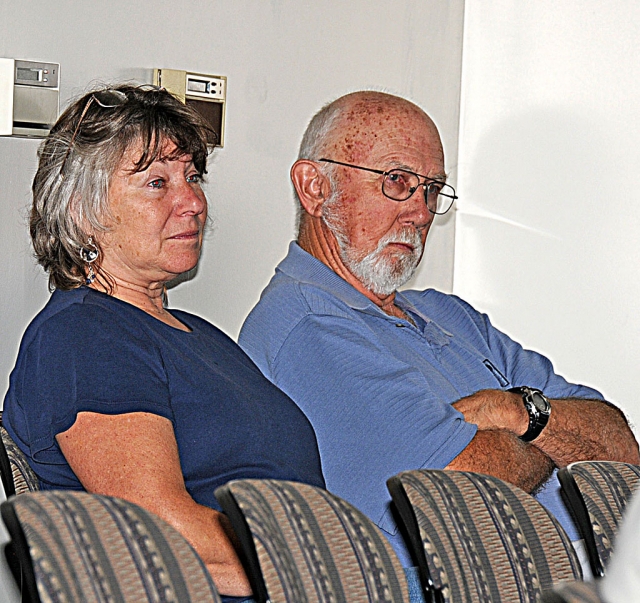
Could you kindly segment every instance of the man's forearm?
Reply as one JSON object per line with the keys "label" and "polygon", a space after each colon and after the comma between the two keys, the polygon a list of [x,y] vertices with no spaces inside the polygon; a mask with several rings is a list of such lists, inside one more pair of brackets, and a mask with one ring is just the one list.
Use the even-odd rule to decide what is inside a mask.
{"label": "man's forearm", "polygon": [[638,444],[620,410],[608,403],[597,400],[571,399],[551,400],[552,411],[549,422],[541,434],[532,444],[544,452],[560,467],[576,461],[585,460],[609,460],[640,464]]}
{"label": "man's forearm", "polygon": [[528,492],[533,492],[548,479],[554,468],[554,462],[538,448],[524,442],[512,433],[501,429],[480,429],[468,445],[446,468],[454,470],[470,471],[492,475],[511,483]]}
{"label": "man's forearm", "polygon": [[[573,462],[583,460],[614,460],[640,464],[638,445],[621,411],[609,403],[597,400],[573,399],[552,399],[551,404],[551,414],[548,424],[532,444],[552,459],[557,466],[561,467]],[[483,390],[457,401],[453,406],[463,413],[466,421],[477,424],[480,430],[504,429],[520,437],[527,429],[528,417],[520,394],[497,390]]]}

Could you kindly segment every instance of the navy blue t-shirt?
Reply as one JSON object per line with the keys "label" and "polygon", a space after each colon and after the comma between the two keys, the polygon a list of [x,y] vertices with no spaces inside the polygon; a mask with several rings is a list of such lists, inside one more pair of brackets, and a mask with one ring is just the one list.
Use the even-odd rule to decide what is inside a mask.
{"label": "navy blue t-shirt", "polygon": [[43,488],[83,489],[64,457],[54,437],[74,425],[78,411],[105,413],[149,412],[168,418],[173,424],[187,490],[196,502],[220,510],[213,490],[234,478],[272,478],[293,480],[324,487],[315,434],[305,415],[290,398],[269,382],[236,343],[211,324],[186,312],[172,311],[173,315],[192,330],[187,332],[172,328],[132,305],[85,287],[69,291],[56,291],[25,332],[4,404],[3,422],[37,474]]}

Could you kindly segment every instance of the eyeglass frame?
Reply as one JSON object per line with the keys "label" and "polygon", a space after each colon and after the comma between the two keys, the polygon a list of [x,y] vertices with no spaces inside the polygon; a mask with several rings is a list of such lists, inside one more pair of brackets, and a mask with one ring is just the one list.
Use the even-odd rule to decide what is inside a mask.
{"label": "eyeglass frame", "polygon": [[413,190],[409,189],[411,192],[405,199],[396,199],[388,195],[384,189],[384,177],[381,186],[381,191],[385,197],[397,202],[401,203],[410,199],[419,187],[426,187],[427,184],[434,183],[440,184],[449,188],[453,191],[452,195],[440,192],[437,194],[451,199],[451,203],[445,212],[438,212],[431,210],[426,202],[427,199],[425,195],[425,201],[428,211],[435,215],[445,215],[451,208],[455,200],[459,198],[455,193],[454,187],[441,180],[428,177],[404,168],[395,168],[386,171],[360,166],[326,158],[322,158],[317,160],[318,161],[349,167],[382,175],[385,177],[392,172],[399,171],[407,173],[418,177],[418,179],[423,178],[425,182],[420,182]]}
{"label": "eyeglass frame", "polygon": [[[73,147],[83,121],[92,103],[95,102],[102,108],[114,108],[123,105],[129,100],[126,94],[120,90],[108,88],[92,93],[85,106],[76,125],[60,168],[59,177],[64,178],[64,169],[69,156]],[[100,100],[97,95],[102,95],[108,93],[115,96],[120,101],[114,104],[108,104],[105,102]]]}

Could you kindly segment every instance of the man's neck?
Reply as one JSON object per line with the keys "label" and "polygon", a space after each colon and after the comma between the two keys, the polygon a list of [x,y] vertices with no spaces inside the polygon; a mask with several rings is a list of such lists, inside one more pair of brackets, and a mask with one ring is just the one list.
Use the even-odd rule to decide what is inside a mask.
{"label": "man's neck", "polygon": [[370,300],[388,315],[404,319],[410,320],[406,313],[395,304],[396,292],[386,295],[378,295],[364,286],[349,270],[344,264],[341,257],[339,246],[333,234],[320,219],[312,218],[301,223],[298,239],[299,246],[308,253],[326,265],[338,275]]}

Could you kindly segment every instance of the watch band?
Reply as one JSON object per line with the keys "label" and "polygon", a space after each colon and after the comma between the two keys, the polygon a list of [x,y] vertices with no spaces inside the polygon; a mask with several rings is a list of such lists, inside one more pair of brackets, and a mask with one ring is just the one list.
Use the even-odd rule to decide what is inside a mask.
{"label": "watch band", "polygon": [[510,388],[508,392],[519,393],[522,397],[524,406],[529,416],[529,424],[526,432],[518,437],[526,442],[530,442],[536,439],[547,425],[551,412],[551,406],[548,399],[541,390],[526,386]]}

